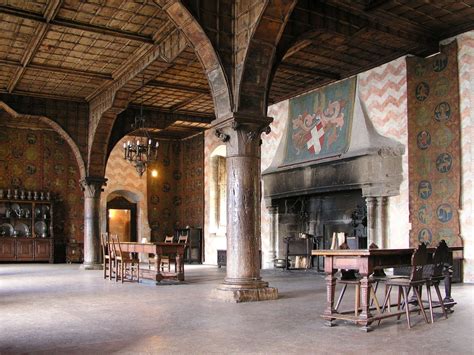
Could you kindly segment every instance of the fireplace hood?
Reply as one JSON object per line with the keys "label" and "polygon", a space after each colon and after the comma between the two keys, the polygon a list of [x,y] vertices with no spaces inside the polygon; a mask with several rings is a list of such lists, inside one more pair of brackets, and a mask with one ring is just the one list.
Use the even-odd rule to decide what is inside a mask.
{"label": "fireplace hood", "polygon": [[[285,132],[270,167],[262,173],[264,185],[263,195],[268,206],[272,206],[272,200],[291,197],[356,189],[361,189],[363,197],[392,196],[398,195],[402,177],[402,156],[405,151],[404,145],[392,139],[380,135],[375,129],[366,112],[365,108],[356,90],[354,101],[353,118],[352,122],[349,146],[345,153],[329,158],[284,165],[288,136]],[[290,129],[289,123],[286,129]]]}

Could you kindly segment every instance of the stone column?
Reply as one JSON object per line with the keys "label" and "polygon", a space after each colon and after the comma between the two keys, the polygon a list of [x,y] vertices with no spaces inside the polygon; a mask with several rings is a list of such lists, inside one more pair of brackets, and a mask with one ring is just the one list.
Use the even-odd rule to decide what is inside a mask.
{"label": "stone column", "polygon": [[100,177],[87,177],[80,182],[84,192],[84,262],[82,267],[86,270],[102,269],[102,265],[100,259],[100,227],[99,223],[100,209],[100,195],[102,188],[106,183],[107,179]]}
{"label": "stone column", "polygon": [[388,248],[387,231],[387,197],[381,196],[377,197],[376,208],[377,209],[376,213],[377,239],[376,237],[377,242],[376,243],[379,248]]}
{"label": "stone column", "polygon": [[278,252],[278,206],[268,206],[267,210],[270,217],[270,238],[269,263],[268,268],[274,268],[273,260],[277,258]]}
{"label": "stone column", "polygon": [[216,128],[216,134],[227,146],[227,222],[227,259],[226,276],[223,283],[219,285],[215,291],[215,296],[226,301],[239,302],[269,300],[278,298],[277,288],[268,287],[268,283],[262,280],[260,276],[260,270],[259,251],[261,243],[260,228],[260,198],[261,194],[260,137],[263,127],[267,127],[270,122],[267,118],[259,119],[238,119],[234,117]]}
{"label": "stone column", "polygon": [[368,248],[374,242],[378,247],[377,232],[377,221],[376,223],[377,217],[377,198],[368,196],[370,197],[366,197],[367,211],[367,244]]}

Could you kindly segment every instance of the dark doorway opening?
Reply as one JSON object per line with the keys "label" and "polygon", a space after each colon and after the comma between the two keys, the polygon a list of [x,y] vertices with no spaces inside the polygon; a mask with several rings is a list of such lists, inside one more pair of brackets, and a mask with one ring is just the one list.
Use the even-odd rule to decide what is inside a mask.
{"label": "dark doorway opening", "polygon": [[137,204],[129,201],[125,198],[119,195],[107,203],[107,232],[111,234],[117,234],[121,242],[137,242]]}

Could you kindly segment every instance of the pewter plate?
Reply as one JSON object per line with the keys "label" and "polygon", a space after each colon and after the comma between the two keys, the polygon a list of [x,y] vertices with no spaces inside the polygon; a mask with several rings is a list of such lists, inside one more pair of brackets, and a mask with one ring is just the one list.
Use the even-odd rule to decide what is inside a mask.
{"label": "pewter plate", "polygon": [[35,223],[34,228],[35,234],[38,236],[45,236],[47,233],[48,228],[47,225],[44,221],[39,221]]}
{"label": "pewter plate", "polygon": [[0,236],[6,236],[4,237],[13,236],[14,232],[14,230],[13,226],[9,223],[4,223],[0,225]]}
{"label": "pewter plate", "polygon": [[17,224],[16,222],[14,229],[16,232],[17,236],[22,237],[26,237],[30,236],[30,231],[28,226],[24,223],[18,222]]}

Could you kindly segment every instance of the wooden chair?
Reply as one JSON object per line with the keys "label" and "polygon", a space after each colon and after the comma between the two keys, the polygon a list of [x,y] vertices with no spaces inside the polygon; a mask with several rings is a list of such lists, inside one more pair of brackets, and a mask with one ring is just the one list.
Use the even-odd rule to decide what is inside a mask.
{"label": "wooden chair", "polygon": [[[167,269],[169,273],[170,271],[170,267],[171,259],[169,255],[162,255],[160,265],[161,263],[161,271],[165,271],[165,266]],[[172,236],[165,236],[164,244],[165,243],[173,243],[174,241],[174,237]]]}
{"label": "wooden chair", "polygon": [[[406,314],[408,327],[410,330],[411,326],[410,311],[409,306],[411,302],[408,298],[411,288],[414,291],[419,309],[423,315],[426,323],[429,323],[421,298],[420,289],[427,281],[423,276],[423,271],[427,264],[428,256],[426,245],[422,242],[414,252],[411,259],[411,273],[409,278],[401,278],[387,279],[386,284],[385,297],[382,308],[382,313],[385,311],[393,286],[398,287],[398,294],[397,311],[404,307]],[[401,302],[402,293],[403,294],[403,306]],[[400,314],[397,318],[400,319]]]}
{"label": "wooden chair", "polygon": [[139,259],[130,253],[126,252],[122,252],[120,242],[117,235],[110,235],[110,239],[115,253],[115,276],[116,282],[119,278],[123,284],[128,272],[129,276],[129,280],[133,280],[133,275],[136,271],[137,281],[139,283]]}
{"label": "wooden chair", "polygon": [[103,233],[101,233],[101,243],[103,255],[103,263],[104,279],[108,278],[111,280],[114,276],[114,271],[113,273],[115,260],[113,253],[114,254],[111,247],[109,237],[107,232]]}
{"label": "wooden chair", "polygon": [[449,260],[449,248],[444,240],[441,240],[434,253],[431,267],[430,274],[426,283],[428,300],[430,309],[431,322],[434,323],[433,307],[431,293],[431,286],[434,286],[440,304],[445,318],[448,318],[447,312],[445,308],[443,299],[440,292],[439,285],[442,280],[444,280],[444,276],[443,272],[445,267]]}

